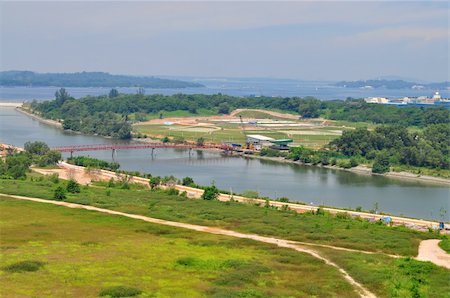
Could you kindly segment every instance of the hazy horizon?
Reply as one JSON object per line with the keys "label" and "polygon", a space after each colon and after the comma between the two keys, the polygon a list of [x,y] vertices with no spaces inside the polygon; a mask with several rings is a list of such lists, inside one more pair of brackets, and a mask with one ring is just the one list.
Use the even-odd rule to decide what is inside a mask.
{"label": "hazy horizon", "polygon": [[424,82],[449,81],[449,6],[446,1],[420,2],[264,2],[27,2],[5,2],[1,3],[1,70],[29,70],[37,72],[67,72],[98,71],[136,76],[222,78],[264,78],[315,81],[364,80],[391,77]]}

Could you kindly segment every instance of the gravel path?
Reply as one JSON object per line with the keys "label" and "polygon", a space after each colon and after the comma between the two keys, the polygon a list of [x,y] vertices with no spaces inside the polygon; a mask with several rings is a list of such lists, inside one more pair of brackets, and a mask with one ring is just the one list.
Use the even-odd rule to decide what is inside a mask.
{"label": "gravel path", "polygon": [[418,256],[416,258],[417,260],[424,261],[429,261],[437,265],[450,269],[450,254],[447,253],[442,249],[438,245],[440,241],[439,239],[430,239],[428,240],[424,240],[420,243]]}
{"label": "gravel path", "polygon": [[13,198],[16,199],[50,204],[67,207],[69,208],[82,209],[131,218],[140,220],[152,223],[198,231],[213,234],[222,235],[239,238],[249,239],[257,241],[276,245],[280,247],[292,249],[302,253],[306,253],[321,260],[327,265],[335,267],[354,288],[362,298],[374,298],[376,296],[355,280],[343,269],[333,262],[322,256],[317,252],[309,248],[299,245],[292,241],[270,237],[267,237],[254,234],[246,234],[234,231],[211,227],[190,224],[170,221],[138,215],[125,213],[96,207],[59,201],[55,201],[14,195],[0,194],[0,196]]}

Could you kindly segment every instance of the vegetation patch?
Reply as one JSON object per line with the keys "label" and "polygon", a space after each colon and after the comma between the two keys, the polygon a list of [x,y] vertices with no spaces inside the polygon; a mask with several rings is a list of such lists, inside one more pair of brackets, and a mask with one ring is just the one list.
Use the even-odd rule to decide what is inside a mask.
{"label": "vegetation patch", "polygon": [[37,271],[42,268],[45,264],[46,263],[39,261],[29,260],[27,261],[23,261],[15,263],[12,264],[4,267],[3,270],[9,272],[13,273],[14,272],[33,272]]}
{"label": "vegetation patch", "polygon": [[142,290],[136,288],[124,286],[116,286],[112,287],[109,287],[102,290],[99,294],[99,296],[118,297],[132,297],[140,295],[142,292]]}
{"label": "vegetation patch", "polygon": [[439,246],[445,251],[450,254],[450,240],[449,238],[445,238],[439,242]]}

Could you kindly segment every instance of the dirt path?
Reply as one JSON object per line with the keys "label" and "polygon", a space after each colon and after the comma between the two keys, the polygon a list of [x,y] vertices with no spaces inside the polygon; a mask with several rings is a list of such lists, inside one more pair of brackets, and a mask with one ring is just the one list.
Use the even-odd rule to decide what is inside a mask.
{"label": "dirt path", "polygon": [[321,260],[327,265],[335,267],[343,276],[355,289],[361,297],[368,298],[374,298],[376,296],[355,280],[343,269],[333,262],[322,256],[316,251],[301,246],[292,241],[285,240],[271,237],[267,237],[253,234],[246,234],[229,230],[190,224],[170,221],[138,215],[125,213],[96,207],[59,201],[54,201],[36,198],[4,194],[0,194],[0,196],[13,198],[17,199],[50,204],[77,209],[82,209],[131,218],[141,220],[147,222],[202,232],[233,237],[253,240],[295,250],[299,252],[306,253]]}
{"label": "dirt path", "polygon": [[251,112],[259,112],[267,114],[275,117],[288,119],[295,120],[299,120],[299,117],[300,116],[291,114],[278,112],[268,110],[260,109],[236,109],[230,113],[230,116],[234,117],[235,116],[239,113],[248,111]]}
{"label": "dirt path", "polygon": [[448,254],[442,249],[438,245],[440,241],[439,239],[430,239],[428,240],[424,240],[420,242],[418,255],[416,258],[417,260],[424,261],[429,261],[437,265],[450,269],[450,254]]}

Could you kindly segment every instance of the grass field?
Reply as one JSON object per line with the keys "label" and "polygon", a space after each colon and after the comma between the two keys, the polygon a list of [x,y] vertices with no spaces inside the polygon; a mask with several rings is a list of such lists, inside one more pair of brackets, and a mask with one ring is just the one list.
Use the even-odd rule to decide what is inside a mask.
{"label": "grass field", "polygon": [[331,250],[331,249],[322,248],[318,250],[325,256],[346,270],[360,282],[379,297],[422,297],[445,298],[450,296],[450,270],[435,265],[429,262],[421,262],[409,258],[395,259],[380,255],[371,255]]}
{"label": "grass field", "polygon": [[252,129],[252,127],[246,127],[245,131],[238,125],[234,125],[226,123],[214,123],[217,128],[211,131],[195,131],[189,126],[192,130],[186,129],[186,126],[178,125],[173,125],[169,126],[161,124],[144,125],[134,126],[133,129],[136,133],[140,133],[152,137],[157,137],[161,138],[165,136],[173,138],[181,137],[188,141],[195,141],[200,137],[204,138],[206,142],[214,143],[231,142],[245,144],[246,139],[244,135],[253,134],[260,134],[277,139],[284,139],[289,138],[293,139],[295,145],[302,145],[311,148],[320,148],[327,144],[335,138],[339,137],[341,129],[335,128],[330,128],[324,129],[320,127],[312,129],[290,128],[281,127],[279,128],[270,128],[259,130]]}
{"label": "grass field", "polygon": [[[436,233],[424,233],[401,227],[392,228],[362,220],[353,219],[343,216],[303,214],[287,211],[282,211],[245,204],[227,202],[196,200],[168,194],[162,191],[150,191],[146,189],[133,189],[107,188],[103,185],[98,184],[93,187],[82,187],[81,194],[68,194],[67,201],[90,205],[94,206],[181,222],[220,227],[233,230],[271,236],[300,241],[332,245],[363,250],[374,251],[410,256],[416,256],[419,242],[424,239],[437,237]],[[53,198],[54,189],[58,186],[46,178],[34,174],[26,180],[0,180],[0,192],[4,193],[31,196],[49,199]]]}
{"label": "grass field", "polygon": [[3,297],[97,297],[101,294],[109,293],[121,286],[122,292],[135,293],[142,297],[302,297],[308,296],[321,297],[356,297],[357,295],[336,269],[308,255],[247,240],[236,239],[150,224],[136,220],[87,211],[18,200],[2,198],[0,202],[1,218],[0,227],[2,239],[1,252],[0,291]]}

